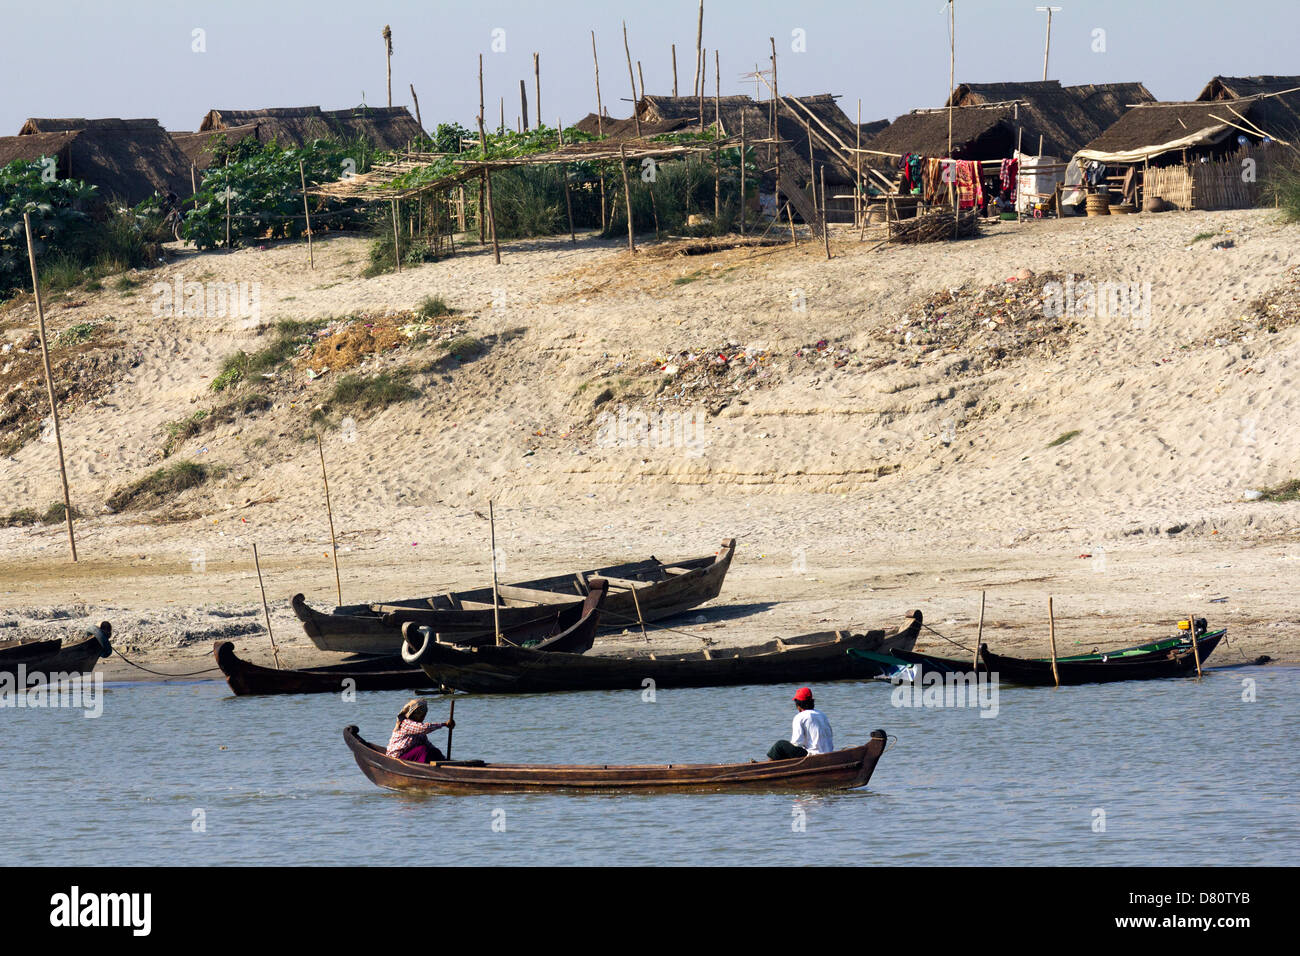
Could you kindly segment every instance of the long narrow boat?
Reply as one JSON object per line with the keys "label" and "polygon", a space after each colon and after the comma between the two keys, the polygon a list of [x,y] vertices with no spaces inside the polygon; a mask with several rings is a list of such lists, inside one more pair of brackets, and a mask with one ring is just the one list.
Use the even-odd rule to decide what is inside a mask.
{"label": "long narrow boat", "polygon": [[516,643],[545,639],[566,630],[578,620],[593,577],[608,581],[612,589],[603,611],[604,628],[636,627],[638,621],[655,621],[686,611],[718,596],[735,551],[735,538],[724,541],[717,554],[667,564],[655,558],[598,569],[499,586],[494,619],[493,590],[489,587],[384,603],[339,606],[328,614],[311,608],[301,594],[293,596],[292,607],[312,642],[322,650],[356,653],[392,654],[400,639],[401,626],[408,622],[429,627],[444,640],[463,645],[493,643],[497,626]]}
{"label": "long narrow boat", "polygon": [[[1164,654],[1114,661],[1057,662],[1056,669],[1060,685],[1066,685],[1193,676],[1198,672],[1192,649],[1168,651]],[[1053,686],[1056,682],[1051,661],[1028,660],[993,654],[983,644],[980,649],[982,662],[1000,681],[1031,686]],[[1202,665],[1217,646],[1224,632],[1219,632],[1198,642],[1198,651]]]}
{"label": "long narrow boat", "polygon": [[620,790],[665,792],[684,791],[850,789],[866,786],[887,743],[884,730],[875,730],[866,744],[825,754],[775,761],[755,761],[733,764],[603,765],[557,765],[495,764],[479,760],[414,763],[387,756],[382,748],[363,740],[356,725],[344,729],[344,738],[362,772],[376,785],[394,790],[439,793],[472,793],[490,791]]}
{"label": "long narrow boat", "polygon": [[403,659],[421,666],[431,682],[470,693],[529,693],[582,690],[643,689],[650,680],[658,689],[772,683],[804,683],[855,678],[861,675],[845,652],[851,648],[876,650],[912,648],[923,624],[920,610],[908,613],[905,625],[897,631],[876,630],[855,634],[848,631],[820,632],[744,647],[659,656],[617,656],[541,653],[525,649],[491,646],[464,648],[437,642],[427,628],[404,627]]}
{"label": "long narrow boat", "polygon": [[0,670],[11,671],[21,664],[31,667],[55,656],[60,648],[62,639],[53,639],[24,641],[20,640],[8,641],[0,645]]}
{"label": "long narrow boat", "polygon": [[[883,654],[869,651],[849,650],[849,654],[872,676],[884,679],[914,680],[918,664],[924,671],[961,674],[975,671],[984,672],[985,667],[974,668],[972,660],[937,657],[908,650],[894,650]],[[1134,662],[1166,659],[1171,652],[1191,649],[1190,637],[1179,636],[1145,644],[1108,651],[1095,651],[1085,654],[1058,658],[1058,664],[1073,663],[1103,663]],[[1205,659],[1226,634],[1226,629],[1205,633],[1203,621],[1198,621],[1198,651]],[[1050,672],[1050,658],[1033,658],[1030,663],[1046,663]]]}
{"label": "long narrow boat", "polygon": [[[403,660],[400,655],[348,661],[316,667],[288,670],[260,666],[238,657],[231,641],[214,641],[214,656],[232,691],[238,696],[280,694],[337,693],[346,690],[391,690],[428,688],[430,682],[422,669]],[[566,631],[537,646],[534,650],[583,652],[592,646],[599,620],[599,610],[607,590],[606,582],[594,579],[583,607],[583,616]]]}
{"label": "long narrow boat", "polygon": [[21,663],[29,675],[89,673],[94,670],[96,661],[111,654],[111,624],[103,621],[99,626],[86,628],[81,640],[69,642],[58,639],[15,640],[0,642],[0,671],[13,673]]}

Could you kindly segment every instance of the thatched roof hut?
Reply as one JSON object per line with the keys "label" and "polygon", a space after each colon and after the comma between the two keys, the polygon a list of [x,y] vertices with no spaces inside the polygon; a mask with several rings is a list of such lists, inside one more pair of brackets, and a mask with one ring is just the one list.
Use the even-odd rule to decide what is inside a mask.
{"label": "thatched roof hut", "polygon": [[1092,84],[1065,88],[1056,80],[1027,82],[963,83],[953,90],[943,108],[913,111],[900,117],[867,144],[870,149],[893,153],[914,153],[938,158],[948,154],[948,105],[952,104],[952,156],[963,159],[993,160],[1010,157],[1019,137],[1024,152],[1042,153],[1059,156],[1070,155],[1115,122],[1133,104],[1155,100],[1141,83]]}
{"label": "thatched roof hut", "polygon": [[319,106],[246,110],[228,110],[212,109],[203,117],[198,132],[209,132],[250,125],[257,126],[259,141],[274,142],[285,148],[307,145],[315,140],[334,138],[339,134]]}
{"label": "thatched roof hut", "polygon": [[250,137],[260,140],[258,124],[254,123],[241,126],[229,127],[219,130],[207,132],[171,132],[171,136],[192,165],[201,172],[209,168],[213,160],[212,148],[214,144],[221,142],[232,145]]}
{"label": "thatched roof hut", "polygon": [[1218,101],[1263,96],[1271,97],[1266,107],[1269,114],[1267,119],[1278,126],[1274,133],[1288,139],[1286,132],[1300,132],[1300,75],[1261,75],[1245,77],[1233,77],[1215,76],[1197,97],[1197,101]]}
{"label": "thatched roof hut", "polygon": [[63,119],[32,118],[23,123],[19,137],[4,137],[0,155],[7,162],[16,159],[37,159],[46,154],[58,160],[58,177],[79,179],[98,187],[103,195],[134,205],[149,197],[156,191],[163,194],[173,192],[182,197],[191,194],[190,164],[185,155],[155,119]]}
{"label": "thatched roof hut", "polygon": [[1183,162],[1183,157],[1219,157],[1238,149],[1238,135],[1257,143],[1262,137],[1250,131],[1253,125],[1276,135],[1286,135],[1277,129],[1294,108],[1280,97],[1267,95],[1241,99],[1141,104],[1130,110],[1113,125],[1076,153],[1081,160],[1120,164]]}
{"label": "thatched roof hut", "polygon": [[324,111],[325,118],[337,131],[336,136],[345,139],[364,137],[379,149],[396,150],[407,148],[408,144],[424,135],[417,121],[405,106],[383,107],[360,106],[355,108],[330,111]]}

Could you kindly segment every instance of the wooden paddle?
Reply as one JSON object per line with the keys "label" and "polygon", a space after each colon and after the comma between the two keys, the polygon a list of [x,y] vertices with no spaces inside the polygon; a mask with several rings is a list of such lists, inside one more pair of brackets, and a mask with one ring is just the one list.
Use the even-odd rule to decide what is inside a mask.
{"label": "wooden paddle", "polygon": [[[452,752],[452,738],[455,727],[448,727],[447,758],[450,761]],[[454,714],[455,700],[454,697],[451,703],[449,719],[448,723],[454,723]]]}

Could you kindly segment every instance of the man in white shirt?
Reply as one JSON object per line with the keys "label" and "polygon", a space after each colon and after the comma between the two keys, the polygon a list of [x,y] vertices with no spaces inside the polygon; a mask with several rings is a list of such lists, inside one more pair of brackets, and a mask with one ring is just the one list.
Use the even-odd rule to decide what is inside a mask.
{"label": "man in white shirt", "polygon": [[801,687],[793,697],[798,711],[793,721],[791,739],[778,741],[768,752],[769,759],[778,760],[828,753],[834,750],[831,727],[826,716],[815,708],[815,702],[810,687]]}

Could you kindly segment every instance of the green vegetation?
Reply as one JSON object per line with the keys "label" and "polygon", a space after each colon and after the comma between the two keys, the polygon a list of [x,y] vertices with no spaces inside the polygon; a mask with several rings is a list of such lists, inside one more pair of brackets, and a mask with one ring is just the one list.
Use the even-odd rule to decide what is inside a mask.
{"label": "green vegetation", "polygon": [[272,408],[271,400],[261,393],[250,393],[210,409],[201,409],[185,418],[164,425],[166,436],[162,452],[164,458],[170,457],[185,441],[211,431],[222,424],[233,424],[245,416]]}
{"label": "green vegetation", "polygon": [[1060,446],[1068,442],[1080,434],[1080,430],[1073,430],[1061,434],[1046,446],[1049,448]]}
{"label": "green vegetation", "polygon": [[437,347],[462,361],[468,358],[481,354],[486,348],[483,342],[473,336],[465,334],[439,343]]}
{"label": "green vegetation", "polygon": [[[225,245],[227,201],[229,195],[231,245],[263,238],[299,238],[305,231],[299,162],[309,185],[336,180],[346,172],[363,173],[377,154],[363,142],[336,143],[321,139],[301,148],[283,149],[274,143],[260,144],[250,137],[229,147],[230,163],[215,164],[206,171],[196,197],[187,207],[181,235],[202,249]],[[367,215],[360,207],[348,206],[330,210],[329,224],[332,228],[362,225]],[[315,200],[317,213],[324,213],[323,200]]]}
{"label": "green vegetation", "polygon": [[[50,525],[65,521],[66,508],[61,500],[50,505],[42,514],[31,508],[20,508],[5,516],[0,516],[0,528],[28,526],[37,524]],[[73,505],[72,512],[74,519],[82,517],[82,512]]]}
{"label": "green vegetation", "polygon": [[114,511],[143,510],[164,504],[186,490],[200,486],[221,473],[219,468],[182,459],[170,465],[159,468],[140,479],[114,492],[108,499],[107,504]]}
{"label": "green vegetation", "polygon": [[78,180],[46,180],[42,162],[17,161],[0,168],[0,299],[20,290],[31,290],[23,212],[30,216],[38,269],[44,287],[50,291],[63,291],[133,267],[150,264],[157,259],[158,246],[151,240],[137,211],[107,203],[96,188]]}
{"label": "green vegetation", "polygon": [[1269,197],[1274,201],[1280,210],[1285,221],[1295,223],[1300,221],[1300,155],[1293,151],[1288,159],[1280,162],[1276,165],[1270,175]]}
{"label": "green vegetation", "polygon": [[1192,244],[1204,240],[1214,238],[1217,234],[1217,232],[1200,232],[1191,241]]}
{"label": "green vegetation", "polygon": [[1259,500],[1271,502],[1279,502],[1300,501],[1300,479],[1290,479],[1270,488],[1264,489]]}
{"label": "green vegetation", "polygon": [[447,305],[441,297],[435,296],[426,296],[420,303],[415,310],[418,315],[426,319],[431,319],[453,315],[458,311]]}
{"label": "green vegetation", "polygon": [[88,321],[72,325],[60,332],[55,341],[56,346],[65,347],[74,346],[91,340],[100,327],[101,323],[93,321]]}
{"label": "green vegetation", "polygon": [[326,405],[335,407],[371,411],[380,410],[396,403],[419,397],[420,393],[410,382],[413,372],[409,369],[398,369],[391,372],[385,372],[370,376],[355,374],[344,375],[336,384]]}
{"label": "green vegetation", "polygon": [[326,320],[299,321],[295,320],[280,320],[275,326],[275,336],[270,344],[250,355],[241,350],[230,355],[224,360],[221,370],[209,386],[215,391],[224,391],[259,374],[276,370],[292,358],[302,346],[309,342],[312,333],[326,324]]}

